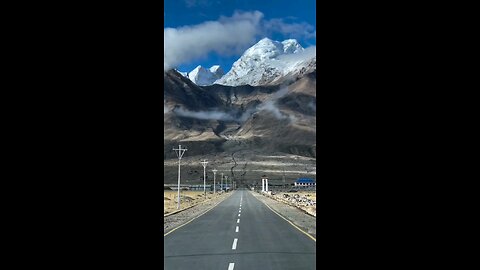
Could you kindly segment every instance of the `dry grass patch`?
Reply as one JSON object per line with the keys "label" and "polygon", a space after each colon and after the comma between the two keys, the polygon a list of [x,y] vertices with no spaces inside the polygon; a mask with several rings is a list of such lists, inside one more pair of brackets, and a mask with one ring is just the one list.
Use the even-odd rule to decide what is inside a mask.
{"label": "dry grass patch", "polygon": [[[203,191],[198,191],[180,190],[180,210],[206,200],[205,199]],[[178,202],[177,197],[178,194],[177,191],[166,190],[164,193],[164,214],[170,213],[176,211]],[[207,199],[210,199],[214,197],[213,193],[209,193],[207,190]],[[216,194],[216,197],[220,195]]]}

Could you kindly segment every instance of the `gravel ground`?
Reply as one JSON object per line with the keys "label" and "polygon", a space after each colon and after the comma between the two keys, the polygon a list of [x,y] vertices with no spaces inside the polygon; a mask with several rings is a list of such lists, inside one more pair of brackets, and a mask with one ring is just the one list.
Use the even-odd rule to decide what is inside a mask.
{"label": "gravel ground", "polygon": [[232,194],[232,192],[228,192],[221,195],[213,199],[209,200],[205,202],[202,202],[197,205],[183,211],[163,218],[164,222],[164,234],[171,230],[192,219],[199,216],[204,213],[218,203],[222,201],[226,198]]}
{"label": "gravel ground", "polygon": [[275,200],[268,197],[260,194],[256,192],[251,192],[256,198],[265,203],[274,210],[303,230],[311,235],[316,238],[316,218],[307,214],[303,212],[297,208]]}
{"label": "gravel ground", "polygon": [[[316,217],[316,197],[316,193],[301,191],[293,193],[286,192],[275,193],[274,195],[268,195],[269,197],[286,204],[295,207],[299,208],[304,211],[313,216]],[[310,202],[298,201],[303,199],[310,200]],[[295,195],[299,195],[299,199],[294,199]],[[289,198],[284,198],[284,194],[289,196]],[[312,204],[312,202],[315,202],[315,204]]]}

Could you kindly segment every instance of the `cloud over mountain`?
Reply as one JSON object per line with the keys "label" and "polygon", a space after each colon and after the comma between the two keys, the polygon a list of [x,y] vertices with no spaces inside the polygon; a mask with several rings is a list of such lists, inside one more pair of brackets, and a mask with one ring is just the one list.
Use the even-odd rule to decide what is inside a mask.
{"label": "cloud over mountain", "polygon": [[198,119],[205,120],[216,120],[231,121],[236,120],[234,116],[228,113],[219,111],[218,110],[206,111],[193,111],[179,107],[181,108],[175,108],[174,113],[180,116],[185,117]]}
{"label": "cloud over mountain", "polygon": [[210,53],[214,52],[222,56],[229,56],[241,53],[257,41],[258,37],[263,36],[269,36],[273,33],[279,33],[291,37],[296,37],[315,38],[316,34],[315,27],[305,22],[289,22],[284,19],[276,18],[266,20],[263,13],[259,11],[249,11],[245,12],[237,11],[230,17],[222,16],[216,21],[207,21],[200,24],[180,27],[178,28],[164,28],[164,68],[166,71],[179,66],[179,65],[203,59]]}
{"label": "cloud over mountain", "polygon": [[164,28],[164,69],[168,70],[175,67],[180,64],[195,60],[200,59],[210,52],[215,52],[221,55],[229,55],[240,52],[253,43],[259,31],[259,24],[263,16],[262,12],[257,11],[251,12],[235,12],[232,17],[222,17],[217,21],[209,21],[193,26],[186,26],[178,28]]}
{"label": "cloud over mountain", "polygon": [[289,23],[285,19],[275,18],[264,22],[264,27],[267,33],[270,32],[278,32],[283,34],[292,38],[306,38],[308,39],[316,37],[316,32],[315,27],[305,22],[298,23],[294,22]]}

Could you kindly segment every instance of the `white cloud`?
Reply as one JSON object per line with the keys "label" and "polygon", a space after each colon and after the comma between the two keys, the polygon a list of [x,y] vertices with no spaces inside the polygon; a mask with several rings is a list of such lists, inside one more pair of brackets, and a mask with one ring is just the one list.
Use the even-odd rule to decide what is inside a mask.
{"label": "white cloud", "polygon": [[180,107],[180,108],[175,108],[174,113],[180,116],[185,117],[198,119],[207,120],[216,120],[231,121],[235,120],[235,117],[227,113],[215,110],[209,111],[191,111]]}
{"label": "white cloud", "polygon": [[287,95],[289,90],[287,86],[282,86],[279,90],[272,94],[270,98],[262,103],[257,107],[246,110],[237,121],[245,122],[251,115],[260,111],[266,111],[271,112],[272,115],[279,120],[288,119],[292,122],[296,122],[296,118],[292,115],[287,115],[281,112],[276,105],[276,101],[286,95]]}
{"label": "white cloud", "polygon": [[[305,22],[298,23],[292,22],[286,22],[285,19],[277,19],[263,20],[264,15],[261,11],[239,12],[237,11],[230,17],[221,16],[217,21],[208,21],[197,25],[187,26],[176,28],[164,28],[164,69],[169,70],[182,64],[200,60],[207,57],[209,53],[214,52],[222,56],[228,56],[243,53],[246,49],[254,44],[259,38],[269,36],[273,33],[280,33],[289,38],[315,38],[316,34],[315,27]],[[192,5],[198,4],[197,1],[190,1]]]}
{"label": "white cloud", "polygon": [[297,23],[289,23],[282,19],[277,18],[265,21],[264,26],[267,33],[276,32],[281,33],[292,38],[296,38],[298,39],[305,38],[309,39],[310,38],[316,38],[316,32],[315,27],[305,22]]}
{"label": "white cloud", "polygon": [[259,25],[260,21],[263,17],[262,13],[258,11],[252,12],[235,12],[232,17],[220,17],[219,21],[208,21],[198,25],[175,28],[164,28],[164,69],[168,70],[177,66],[180,64],[203,58],[210,52],[215,52],[221,55],[229,55],[241,52],[255,41],[260,29]]}
{"label": "white cloud", "polygon": [[166,101],[165,99],[164,101],[164,114],[166,114],[170,112],[170,108],[167,106]]}
{"label": "white cloud", "polygon": [[262,111],[267,111],[271,113],[274,117],[280,120],[287,119],[291,122],[295,122],[296,120],[295,116],[286,114],[280,111],[276,104],[277,100],[287,95],[289,90],[287,86],[283,86],[281,89],[272,94],[270,98],[262,103],[257,107],[255,107],[248,109],[240,115],[238,110],[233,110],[225,112],[217,110],[203,111],[193,111],[180,107],[172,109],[168,109],[164,103],[164,113],[173,113],[179,116],[204,120],[210,120],[231,121],[244,122],[253,114]]}
{"label": "white cloud", "polygon": [[271,99],[268,100],[263,103],[259,106],[258,111],[262,111],[262,110],[271,112],[276,118],[280,120],[285,119],[290,119],[291,121],[295,121],[295,118],[286,114],[282,113],[276,105],[276,101],[281,98],[287,94],[288,94],[289,89],[285,86],[276,92],[272,94]]}
{"label": "white cloud", "polygon": [[259,109],[260,111],[262,110],[271,112],[275,117],[276,118],[280,120],[283,119],[287,119],[288,117],[288,116],[284,114],[276,107],[275,102],[276,101],[270,100],[265,102],[264,102]]}

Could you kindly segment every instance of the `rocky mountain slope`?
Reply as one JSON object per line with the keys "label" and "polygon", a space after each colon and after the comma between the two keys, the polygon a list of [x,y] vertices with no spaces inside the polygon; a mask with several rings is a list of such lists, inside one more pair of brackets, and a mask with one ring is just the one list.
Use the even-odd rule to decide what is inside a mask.
{"label": "rocky mountain slope", "polygon": [[316,119],[315,115],[316,97],[316,73],[312,72],[292,83],[272,86],[233,86],[216,85],[199,87],[175,71],[170,71],[165,74],[164,117],[164,145],[165,183],[172,183],[176,181],[176,155],[172,149],[180,144],[188,149],[182,161],[185,179],[194,183],[200,183],[203,170],[199,162],[203,157],[210,161],[207,169],[218,168],[218,175],[222,173],[241,182],[258,178],[267,173],[274,183],[274,179],[283,179],[286,174],[288,180],[303,176],[315,177],[316,136]]}

